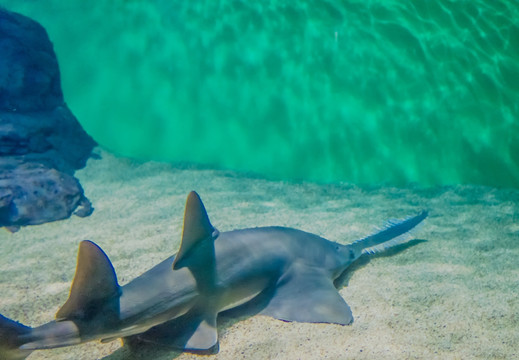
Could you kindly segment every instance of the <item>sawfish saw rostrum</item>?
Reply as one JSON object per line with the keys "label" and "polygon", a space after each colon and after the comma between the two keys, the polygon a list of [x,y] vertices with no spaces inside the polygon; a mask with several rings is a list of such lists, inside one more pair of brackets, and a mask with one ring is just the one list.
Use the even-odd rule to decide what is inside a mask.
{"label": "sawfish saw rostrum", "polygon": [[109,341],[122,337],[125,343],[135,344],[147,342],[183,350],[216,352],[218,348],[217,317],[220,312],[246,305],[262,298],[260,309],[256,312],[286,321],[329,323],[347,325],[353,322],[352,312],[335,287],[334,282],[348,267],[364,253],[378,252],[406,241],[401,238],[427,217],[426,211],[405,219],[389,221],[380,231],[347,245],[342,245],[304,231],[283,227],[258,227],[220,233],[211,223],[199,195],[193,191],[187,197],[180,250],[175,254],[123,286],[119,286],[113,266],[106,255],[95,243],[85,240],[80,243],[76,271],[68,299],[56,314],[55,320],[37,327],[29,327],[0,315],[0,360],[23,359],[36,350],[74,345],[94,340]]}

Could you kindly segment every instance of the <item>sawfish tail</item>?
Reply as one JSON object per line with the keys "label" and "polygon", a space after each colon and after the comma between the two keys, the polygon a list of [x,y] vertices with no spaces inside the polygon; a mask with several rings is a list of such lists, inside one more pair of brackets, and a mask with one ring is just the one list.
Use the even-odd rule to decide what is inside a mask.
{"label": "sawfish tail", "polygon": [[102,249],[91,241],[85,240],[80,243],[76,271],[72,284],[69,297],[63,306],[58,310],[55,320],[36,327],[29,327],[8,318],[0,315],[0,360],[18,360],[25,359],[33,350],[46,349],[74,345],[95,339],[96,332],[113,329],[119,318],[119,304],[120,290],[112,264]]}
{"label": "sawfish tail", "polygon": [[25,359],[33,350],[23,350],[19,348],[26,342],[22,340],[24,335],[30,334],[32,330],[31,328],[7,318],[0,314],[0,360],[18,360]]}
{"label": "sawfish tail", "polygon": [[401,220],[389,220],[381,230],[367,237],[357,240],[348,246],[354,251],[357,257],[365,253],[372,254],[380,252],[392,247],[406,242],[409,238],[410,232],[428,216],[428,212],[424,210],[420,214]]}

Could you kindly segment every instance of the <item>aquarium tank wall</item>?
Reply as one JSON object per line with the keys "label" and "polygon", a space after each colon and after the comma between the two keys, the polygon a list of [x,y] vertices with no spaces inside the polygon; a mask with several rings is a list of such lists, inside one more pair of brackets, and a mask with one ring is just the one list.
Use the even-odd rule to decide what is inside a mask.
{"label": "aquarium tank wall", "polygon": [[262,1],[218,0],[202,1],[146,0],[118,0],[90,2],[79,0],[0,0],[0,5],[36,19],[48,30],[60,63],[65,99],[87,132],[101,145],[117,154],[140,159],[192,163],[256,173],[273,179],[372,184],[433,186],[465,183],[504,187],[519,187],[519,3],[515,1],[451,0],[368,1],[362,0]]}

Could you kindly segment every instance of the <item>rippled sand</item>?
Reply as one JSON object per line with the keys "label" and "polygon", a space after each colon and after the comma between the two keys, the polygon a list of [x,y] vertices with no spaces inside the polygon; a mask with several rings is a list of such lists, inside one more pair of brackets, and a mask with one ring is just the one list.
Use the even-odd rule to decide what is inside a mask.
{"label": "rippled sand", "polygon": [[[32,326],[49,321],[66,298],[74,272],[78,242],[87,238],[99,243],[112,261],[122,285],[176,251],[179,244],[184,202],[188,192],[194,188],[202,196],[213,224],[222,230],[274,224],[299,228],[342,243],[348,243],[369,233],[387,219],[404,217],[425,208],[430,210],[430,216],[415,234],[416,239],[427,240],[395,254],[362,259],[347,275],[340,289],[341,294],[351,306],[355,319],[353,326],[289,323],[262,316],[219,322],[220,352],[214,359],[407,359],[510,359],[518,356],[519,331],[519,191],[466,186],[448,187],[426,190],[379,187],[363,188],[347,185],[296,184],[268,181],[253,176],[186,166],[180,169],[166,164],[133,162],[102,153],[103,160],[90,160],[87,168],[78,173],[87,194],[96,208],[92,216],[82,219],[74,217],[68,220],[26,228],[14,234],[0,231],[0,313]],[[149,348],[132,355],[116,341],[108,344],[91,343],[68,348],[34,352],[29,359],[195,359],[199,356]]]}

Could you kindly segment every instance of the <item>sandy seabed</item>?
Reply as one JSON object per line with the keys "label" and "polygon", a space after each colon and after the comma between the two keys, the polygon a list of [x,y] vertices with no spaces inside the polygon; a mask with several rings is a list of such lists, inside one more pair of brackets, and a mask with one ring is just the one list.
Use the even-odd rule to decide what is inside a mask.
{"label": "sandy seabed", "polygon": [[[73,217],[63,221],[23,228],[17,233],[0,232],[0,313],[32,327],[50,321],[66,299],[74,272],[78,245],[81,240],[90,239],[100,245],[111,259],[121,286],[178,250],[185,200],[189,190],[196,190],[201,195],[212,222],[220,231],[256,226],[277,225],[298,228],[344,244],[367,235],[391,218],[402,218],[428,208],[430,215],[423,225],[413,234],[416,239],[425,240],[403,250],[383,256],[362,257],[349,271],[339,290],[352,309],[355,319],[352,326],[282,322],[262,315],[219,321],[220,352],[208,358],[219,359],[511,359],[519,356],[519,191],[475,186],[455,186],[430,189],[381,187],[359,187],[348,184],[322,185],[271,181],[247,174],[197,167],[149,162],[142,163],[115,157],[99,149],[102,160],[90,160],[86,168],[77,173],[88,197],[96,208],[89,218]],[[30,355],[29,360],[44,359],[197,359],[202,356],[151,347],[133,353],[118,341],[105,344],[94,342],[67,348],[37,351]]]}

